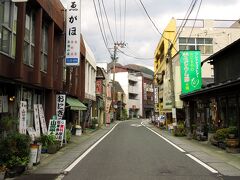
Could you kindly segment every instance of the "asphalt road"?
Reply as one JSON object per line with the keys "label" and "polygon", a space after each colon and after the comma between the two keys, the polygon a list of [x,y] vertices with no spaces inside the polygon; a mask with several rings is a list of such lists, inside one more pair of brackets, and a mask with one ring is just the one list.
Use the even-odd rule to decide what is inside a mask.
{"label": "asphalt road", "polygon": [[140,126],[142,121],[138,120],[133,121],[128,121],[118,124],[114,130],[104,139],[63,178],[65,180],[156,180],[169,180],[173,179],[186,180],[199,180],[197,179],[207,180],[222,179],[222,177],[218,177],[218,175],[214,174],[204,167],[194,161],[174,147],[152,132],[143,126]]}

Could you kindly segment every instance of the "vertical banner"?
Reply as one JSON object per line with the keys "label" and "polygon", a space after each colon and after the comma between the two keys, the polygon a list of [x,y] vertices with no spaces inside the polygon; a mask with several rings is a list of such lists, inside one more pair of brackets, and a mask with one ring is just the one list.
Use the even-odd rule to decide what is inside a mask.
{"label": "vertical banner", "polygon": [[27,110],[27,102],[25,101],[20,101],[19,117],[19,132],[22,134],[26,134],[26,126]]}
{"label": "vertical banner", "polygon": [[0,96],[0,113],[2,113],[3,106],[2,103],[2,96]]}
{"label": "vertical banner", "polygon": [[34,119],[35,125],[36,137],[40,137],[41,135],[40,125],[39,120],[39,116],[38,105],[36,104],[34,104]]}
{"label": "vertical banner", "polygon": [[66,29],[66,55],[65,62],[67,66],[79,66],[80,62],[80,28],[81,22],[80,15],[80,0],[68,0],[67,9]]}
{"label": "vertical banner", "polygon": [[182,91],[183,95],[184,93],[188,93],[196,90],[201,89],[202,84],[201,69],[201,58],[200,51],[180,51],[180,59],[181,75]]}
{"label": "vertical banner", "polygon": [[42,104],[38,104],[39,115],[41,127],[42,129],[42,133],[46,135],[47,133],[47,128],[45,118],[43,109]]}
{"label": "vertical banner", "polygon": [[56,97],[56,112],[57,120],[61,120],[64,114],[65,108],[66,95],[62,94],[57,94]]}
{"label": "vertical banner", "polygon": [[158,104],[159,102],[158,91],[158,87],[155,87],[154,90],[154,98],[155,104]]}
{"label": "vertical banner", "polygon": [[96,94],[102,94],[103,90],[102,89],[102,80],[96,80]]}
{"label": "vertical banner", "polygon": [[2,106],[3,110],[2,111],[3,113],[7,113],[8,111],[8,96],[2,96]]}

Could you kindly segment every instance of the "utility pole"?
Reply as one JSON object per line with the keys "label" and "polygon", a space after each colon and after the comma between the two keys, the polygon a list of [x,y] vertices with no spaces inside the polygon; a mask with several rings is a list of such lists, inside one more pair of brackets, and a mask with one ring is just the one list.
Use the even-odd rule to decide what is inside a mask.
{"label": "utility pole", "polygon": [[[168,59],[170,74],[170,79],[171,93],[172,109],[172,111],[176,108],[175,103],[175,97],[174,84],[173,73],[172,58],[172,53],[171,51],[173,47],[173,44],[171,43],[169,48],[168,51]],[[176,117],[174,119],[176,122]],[[175,112],[176,114],[176,111]]]}
{"label": "utility pole", "polygon": [[113,86],[113,97],[112,95],[114,108],[114,113],[113,117],[114,121],[116,120],[115,103],[116,100],[115,95],[116,92],[115,87],[115,76],[116,66],[116,62],[118,58],[117,55],[117,51],[118,47],[119,47],[123,48],[126,44],[123,42],[118,42],[114,43],[114,52],[112,57],[113,69],[113,84],[112,82]]}

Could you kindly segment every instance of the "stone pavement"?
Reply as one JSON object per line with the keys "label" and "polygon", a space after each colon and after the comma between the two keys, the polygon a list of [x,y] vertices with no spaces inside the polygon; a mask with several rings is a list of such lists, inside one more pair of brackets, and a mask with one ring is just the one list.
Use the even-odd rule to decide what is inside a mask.
{"label": "stone pavement", "polygon": [[219,148],[212,145],[207,141],[204,141],[190,140],[185,137],[177,137],[173,135],[169,132],[165,130],[162,130],[158,128],[151,124],[150,120],[144,119],[146,120],[143,120],[144,125],[150,128],[161,135],[169,140],[184,150],[188,153],[194,156],[211,167],[218,171],[221,175],[226,176],[239,176],[239,180],[240,178],[240,153],[236,154],[227,153],[225,150]]}

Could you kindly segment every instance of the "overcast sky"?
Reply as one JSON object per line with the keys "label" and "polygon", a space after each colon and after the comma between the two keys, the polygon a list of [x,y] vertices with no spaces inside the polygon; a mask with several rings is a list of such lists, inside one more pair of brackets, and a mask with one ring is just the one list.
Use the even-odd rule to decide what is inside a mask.
{"label": "overcast sky", "polygon": [[[124,41],[128,45],[120,50],[124,51],[128,55],[140,58],[153,58],[155,49],[161,37],[159,33],[154,28],[152,24],[146,15],[141,5],[139,0],[126,0],[126,16],[125,31],[124,28],[124,0],[94,0],[98,9],[99,17],[100,19],[101,17],[99,10],[98,2],[102,3],[103,1],[105,6],[109,22],[115,41]],[[111,62],[110,56],[104,43],[98,23],[96,14],[95,12],[93,0],[81,0],[82,10],[82,17],[81,19],[82,23],[81,30],[84,37],[94,54],[97,62]],[[142,0],[143,3],[150,16],[161,33],[171,18],[173,17],[177,19],[183,19],[192,0]],[[203,0],[198,16],[198,18],[219,19],[228,19],[235,20],[240,18],[240,11],[239,13],[240,4],[240,0]],[[118,62],[125,65],[130,63],[143,65],[152,69],[153,69],[153,59],[143,60],[128,57],[118,52],[119,57]],[[104,21],[104,25],[109,45],[109,48],[113,48],[113,42],[108,28],[103,9],[102,10],[102,16]],[[190,17],[190,18],[194,19],[196,15],[197,10],[200,0],[199,0],[197,5]],[[114,2],[115,1],[116,13],[116,20],[115,22]],[[66,8],[66,0],[61,0]],[[121,2],[121,8],[119,7]],[[113,49],[109,50],[113,52]]]}

